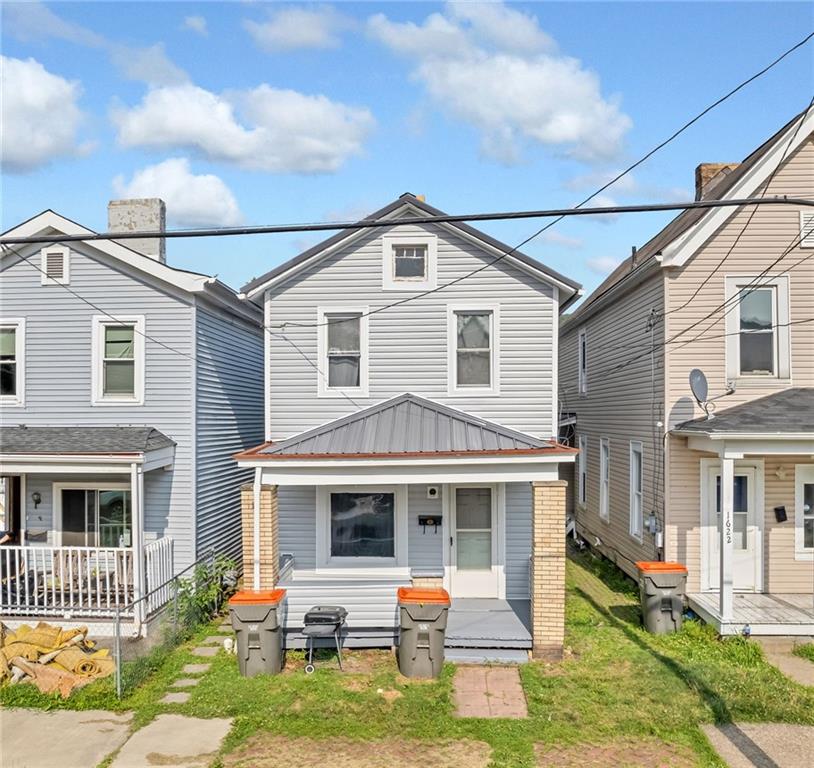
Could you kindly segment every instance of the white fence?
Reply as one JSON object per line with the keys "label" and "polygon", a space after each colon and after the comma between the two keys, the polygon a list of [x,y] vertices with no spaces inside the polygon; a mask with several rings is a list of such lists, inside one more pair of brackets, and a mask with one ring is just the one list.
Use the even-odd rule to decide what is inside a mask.
{"label": "white fence", "polygon": [[[58,546],[0,546],[0,614],[7,616],[62,616],[113,617],[118,609],[124,617],[132,614],[132,610],[122,611],[134,600],[134,556],[132,548],[117,547],[113,548]],[[145,546],[145,578],[148,592],[172,577],[173,563],[173,540],[164,538]],[[154,611],[170,598],[162,590],[148,603],[148,612]]]}
{"label": "white fence", "polygon": [[145,545],[145,566],[147,605],[147,612],[148,616],[166,604],[172,597],[173,588],[170,583],[174,574],[173,549],[173,539],[166,537]]}

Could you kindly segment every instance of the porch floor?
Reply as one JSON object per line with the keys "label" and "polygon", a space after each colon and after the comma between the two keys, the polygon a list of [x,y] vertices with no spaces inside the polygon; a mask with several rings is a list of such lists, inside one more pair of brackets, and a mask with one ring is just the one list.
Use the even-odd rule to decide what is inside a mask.
{"label": "porch floor", "polygon": [[719,595],[716,591],[707,593],[692,593],[687,595],[689,607],[706,622],[716,628],[721,635],[740,635],[748,624],[752,635],[814,636],[814,594],[750,593],[734,593],[733,598],[733,615],[730,621],[721,622],[719,607]]}
{"label": "porch floor", "polygon": [[452,602],[448,618],[445,646],[449,648],[502,648],[525,649],[532,648],[532,639],[530,629],[530,605],[528,600],[513,600],[470,598],[455,598]]}

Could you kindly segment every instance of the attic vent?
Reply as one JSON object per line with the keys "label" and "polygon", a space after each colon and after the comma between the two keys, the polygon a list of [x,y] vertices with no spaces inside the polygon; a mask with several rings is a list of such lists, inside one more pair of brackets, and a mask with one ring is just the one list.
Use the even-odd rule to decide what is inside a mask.
{"label": "attic vent", "polygon": [[800,237],[800,247],[807,248],[814,248],[814,213],[801,212],[800,217],[800,224],[801,228]]}
{"label": "attic vent", "polygon": [[68,284],[69,280],[69,249],[65,247],[52,247],[41,250],[41,271],[42,269],[41,281],[43,285],[53,283]]}

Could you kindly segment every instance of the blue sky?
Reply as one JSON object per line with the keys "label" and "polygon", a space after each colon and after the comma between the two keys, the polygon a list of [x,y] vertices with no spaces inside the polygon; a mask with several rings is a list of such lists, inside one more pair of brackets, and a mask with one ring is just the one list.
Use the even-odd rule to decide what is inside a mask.
{"label": "blue sky", "polygon": [[[451,213],[569,206],[581,200],[613,173],[657,144],[692,115],[814,29],[811,3],[575,3],[459,4],[419,3],[96,3],[4,4],[2,26],[4,155],[2,225],[4,230],[48,207],[97,230],[106,229],[106,202],[113,197],[159,194],[167,200],[171,226],[347,220],[380,207],[406,191],[426,195],[428,202]],[[690,198],[697,163],[740,160],[807,104],[814,89],[811,43],[705,118],[603,198],[623,203]],[[643,244],[670,216],[637,214],[612,219],[564,221],[524,250],[592,289],[633,246]],[[169,242],[167,259],[175,266],[211,273],[236,287],[320,239],[299,234]],[[512,245],[540,226],[529,220],[486,224],[483,229]]]}

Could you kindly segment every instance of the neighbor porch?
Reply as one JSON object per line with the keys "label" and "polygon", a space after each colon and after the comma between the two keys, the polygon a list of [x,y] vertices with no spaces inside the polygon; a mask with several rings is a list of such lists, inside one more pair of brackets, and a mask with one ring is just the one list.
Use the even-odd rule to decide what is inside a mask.
{"label": "neighbor porch", "polygon": [[814,636],[814,592],[805,594],[737,593],[733,597],[731,617],[722,618],[720,610],[720,595],[714,591],[707,593],[692,593],[687,595],[689,607],[703,620],[717,629],[720,635],[726,636],[747,634],[751,635]]}

